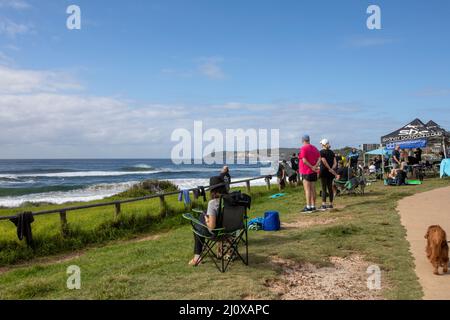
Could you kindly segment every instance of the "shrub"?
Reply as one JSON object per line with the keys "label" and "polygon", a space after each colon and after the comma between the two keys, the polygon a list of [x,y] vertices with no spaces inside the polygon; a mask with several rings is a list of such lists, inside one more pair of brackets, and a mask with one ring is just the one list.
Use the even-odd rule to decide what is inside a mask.
{"label": "shrub", "polygon": [[169,192],[178,191],[178,187],[170,181],[150,180],[146,180],[115,196],[121,198],[131,198],[147,196],[163,192]]}

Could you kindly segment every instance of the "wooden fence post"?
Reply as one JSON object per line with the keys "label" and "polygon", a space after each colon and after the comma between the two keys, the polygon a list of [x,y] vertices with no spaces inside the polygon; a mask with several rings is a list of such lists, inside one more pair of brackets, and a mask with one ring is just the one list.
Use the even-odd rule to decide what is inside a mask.
{"label": "wooden fence post", "polygon": [[115,206],[115,217],[116,221],[118,219],[121,212],[121,205],[120,203],[116,203]]}
{"label": "wooden fence post", "polygon": [[249,193],[251,193],[250,181],[248,181],[250,180],[246,181],[246,186],[248,194]]}
{"label": "wooden fence post", "polygon": [[271,188],[270,180],[267,176],[265,179],[266,180],[267,190],[270,190]]}
{"label": "wooden fence post", "polygon": [[167,206],[166,204],[164,195],[160,195],[162,196],[159,196],[160,202],[161,211],[160,212],[162,216],[167,216]]}
{"label": "wooden fence post", "polygon": [[63,237],[67,235],[68,231],[68,227],[67,220],[66,211],[61,210],[59,214],[60,215],[61,229],[61,234]]}

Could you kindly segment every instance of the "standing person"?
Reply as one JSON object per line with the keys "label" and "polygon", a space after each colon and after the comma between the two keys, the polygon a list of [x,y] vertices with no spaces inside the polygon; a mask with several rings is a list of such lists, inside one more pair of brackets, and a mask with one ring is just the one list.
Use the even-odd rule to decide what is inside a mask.
{"label": "standing person", "polygon": [[221,171],[220,176],[223,180],[225,184],[226,191],[229,192],[230,188],[231,181],[231,177],[229,172],[229,168],[228,166],[224,166]]}
{"label": "standing person", "polygon": [[[319,210],[325,210],[333,208],[333,200],[334,196],[333,185],[333,181],[336,175],[337,163],[336,158],[334,152],[330,149],[330,145],[328,139],[324,139],[320,141],[322,148],[320,152],[320,176],[322,188],[322,205]],[[327,194],[329,199],[329,205],[327,205]]]}
{"label": "standing person", "polygon": [[298,157],[296,153],[293,153],[293,154],[290,160],[291,164],[291,168],[295,171],[295,174],[290,177],[289,178],[289,182],[293,183],[297,183],[298,182],[298,178],[299,162]]}
{"label": "standing person", "polygon": [[375,159],[374,163],[376,170],[377,171],[381,170],[382,162],[382,160],[380,156],[377,156]]}
{"label": "standing person", "polygon": [[296,153],[293,153],[291,159],[290,158],[291,164],[291,168],[297,172],[299,168],[299,162],[298,157]]}
{"label": "standing person", "polygon": [[357,169],[359,157],[360,156],[356,149],[357,148],[352,148],[352,151],[348,154],[347,159],[348,157],[348,162],[350,163],[350,167],[356,171]]}
{"label": "standing person", "polygon": [[286,185],[286,174],[285,165],[284,167],[285,159],[284,161],[283,159],[284,163],[280,162],[279,165],[277,173],[277,177],[279,188],[280,191],[284,189]]}
{"label": "standing person", "polygon": [[299,155],[299,171],[302,177],[306,201],[306,205],[302,212],[305,213],[312,212],[316,210],[315,204],[316,198],[316,194],[315,183],[318,178],[317,173],[320,160],[320,154],[317,148],[310,144],[310,139],[309,135],[304,135],[302,138],[302,145]]}
{"label": "standing person", "polygon": [[419,146],[414,152],[415,158],[416,158],[416,162],[419,163],[422,161],[422,150]]}
{"label": "standing person", "polygon": [[336,160],[338,164],[339,166],[339,164],[342,160],[342,157],[340,153],[338,153],[340,152],[336,153]]}
{"label": "standing person", "polygon": [[401,152],[401,162],[408,162],[408,152],[404,149],[402,149]]}
{"label": "standing person", "polygon": [[398,145],[396,145],[394,150],[392,154],[392,169],[396,169],[400,167],[401,161],[400,146]]}

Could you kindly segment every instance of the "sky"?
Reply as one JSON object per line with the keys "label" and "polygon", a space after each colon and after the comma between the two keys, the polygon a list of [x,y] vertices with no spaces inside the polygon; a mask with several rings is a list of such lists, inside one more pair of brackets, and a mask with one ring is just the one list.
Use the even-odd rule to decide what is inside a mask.
{"label": "sky", "polygon": [[[377,0],[304,1],[294,0],[127,0],[0,0],[0,158],[168,158],[176,142],[171,141],[171,133],[180,127],[192,131],[195,121],[203,121],[204,129],[280,129],[280,146],[297,147],[302,134],[308,133],[315,144],[326,137],[334,147],[357,146],[363,143],[380,143],[380,137],[419,117],[425,122],[432,119],[450,131],[450,2],[446,0],[385,1]],[[69,30],[66,25],[68,5],[77,4],[81,10],[81,30]],[[366,25],[368,5],[379,5],[381,12],[381,30],[369,30]]]}

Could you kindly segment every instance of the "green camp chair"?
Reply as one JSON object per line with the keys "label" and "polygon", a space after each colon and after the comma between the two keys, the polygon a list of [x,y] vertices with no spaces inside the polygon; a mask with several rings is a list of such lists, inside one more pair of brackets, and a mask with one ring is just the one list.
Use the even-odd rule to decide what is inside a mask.
{"label": "green camp chair", "polygon": [[[184,218],[190,221],[192,228],[195,237],[200,237],[204,239],[203,250],[198,260],[196,265],[200,264],[207,255],[212,259],[219,271],[225,272],[232,261],[238,258],[246,265],[248,265],[248,248],[247,209],[250,208],[251,197],[245,194],[238,192],[233,193],[221,196],[217,221],[217,228],[210,230],[198,219],[198,215],[204,212],[196,210],[192,213],[187,213],[183,214]],[[244,255],[239,251],[239,247],[242,243],[245,249]],[[219,254],[215,253],[215,248],[219,243],[221,249]]]}
{"label": "green camp chair", "polygon": [[353,178],[347,181],[334,180],[334,183],[337,188],[338,192],[339,190],[339,195],[350,194],[364,195],[365,191],[366,182],[364,178],[365,177],[353,177]]}

